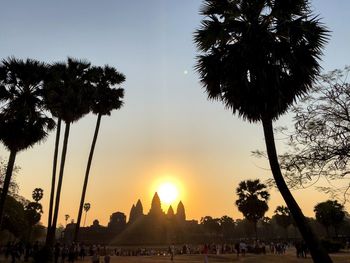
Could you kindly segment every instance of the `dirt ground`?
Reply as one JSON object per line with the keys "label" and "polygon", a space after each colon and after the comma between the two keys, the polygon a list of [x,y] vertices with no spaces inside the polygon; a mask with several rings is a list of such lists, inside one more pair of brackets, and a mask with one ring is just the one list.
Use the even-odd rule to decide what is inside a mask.
{"label": "dirt ground", "polygon": [[[274,255],[270,254],[264,255],[258,255],[248,254],[244,257],[237,258],[237,256],[232,254],[227,255],[208,255],[208,263],[230,262],[263,263],[291,263],[304,262],[302,263],[312,262],[310,256],[305,259],[296,257],[294,249],[289,249],[286,254],[282,255]],[[126,257],[116,256],[111,256],[111,263],[171,263],[170,256],[130,256]],[[204,255],[176,255],[173,262],[176,263],[200,263],[204,262]],[[350,251],[344,251],[339,253],[333,254],[331,256],[334,263],[350,263]],[[83,262],[86,263],[91,262],[91,258],[87,257]],[[6,263],[11,261],[0,260],[0,263]],[[83,263],[82,261],[76,261],[76,263]],[[102,256],[100,262],[104,262]]]}
{"label": "dirt ground", "polygon": [[[238,258],[234,255],[208,255],[208,262],[212,263],[227,262],[241,262],[268,263],[281,263],[281,260],[283,263],[306,262],[312,262],[311,258],[304,259],[298,258],[294,254],[288,253],[284,255],[253,255],[249,254],[244,257],[240,257]],[[169,257],[155,256],[150,257],[112,257],[111,263],[167,263],[171,262]],[[175,257],[173,262],[177,262],[180,263],[184,262],[189,263],[195,263],[204,262],[204,258],[203,255],[180,255]],[[350,253],[339,253],[331,256],[334,263],[341,263],[350,262]]]}
{"label": "dirt ground", "polygon": [[[265,255],[256,255],[248,254],[244,257],[239,257],[238,259],[236,255],[208,255],[208,263],[231,262],[264,263],[289,263],[304,262],[302,263],[312,262],[312,259],[309,257],[305,259],[303,258],[297,258],[294,253],[294,251],[289,251],[284,255],[273,255],[269,254]],[[170,257],[160,256],[145,256],[141,257],[111,257],[111,263],[167,263],[171,262]],[[174,259],[173,263],[195,263],[204,262],[204,255],[177,255]],[[334,263],[350,263],[350,252],[343,252],[331,255]],[[92,262],[88,260],[84,262]]]}

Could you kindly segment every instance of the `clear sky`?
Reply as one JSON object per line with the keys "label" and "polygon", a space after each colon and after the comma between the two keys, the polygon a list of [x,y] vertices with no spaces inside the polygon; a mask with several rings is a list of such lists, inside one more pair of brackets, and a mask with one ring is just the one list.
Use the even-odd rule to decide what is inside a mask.
{"label": "clear sky", "polygon": [[[0,59],[13,55],[19,58],[35,58],[46,62],[63,61],[68,56],[87,59],[96,65],[110,64],[126,75],[125,90],[125,105],[121,110],[113,112],[112,116],[103,118],[94,158],[86,201],[91,203],[87,224],[96,218],[106,225],[112,212],[121,211],[129,215],[130,207],[140,198],[147,213],[152,196],[160,181],[172,180],[179,185],[180,197],[184,204],[188,218],[198,219],[202,216],[209,215],[218,217],[226,214],[234,218],[242,217],[234,206],[236,185],[243,179],[267,178],[271,177],[266,160],[258,160],[251,156],[251,150],[265,149],[261,125],[246,123],[234,116],[219,103],[209,101],[198,81],[198,76],[194,71],[196,51],[192,37],[193,32],[199,25],[201,18],[198,14],[201,0],[113,0],[95,1],[89,0],[35,1],[0,0]],[[64,223],[64,214],[68,214],[76,220],[84,173],[96,117],[89,115],[72,126],[64,178],[59,222]],[[325,71],[341,68],[350,62],[349,42],[350,0],[314,0],[311,4],[332,32],[332,36],[326,49],[322,64]],[[22,167],[17,179],[20,186],[20,194],[28,198],[35,187],[44,188],[44,209],[46,213],[49,197],[54,138],[53,132],[45,142],[19,154],[16,164]],[[310,189],[294,192],[306,215],[311,216],[314,205],[328,197]],[[283,203],[278,192],[272,190],[269,215],[279,205]],[[8,152],[0,145],[0,156],[7,160]],[[278,124],[289,125],[291,119],[286,116]],[[42,217],[45,225],[47,213]]]}

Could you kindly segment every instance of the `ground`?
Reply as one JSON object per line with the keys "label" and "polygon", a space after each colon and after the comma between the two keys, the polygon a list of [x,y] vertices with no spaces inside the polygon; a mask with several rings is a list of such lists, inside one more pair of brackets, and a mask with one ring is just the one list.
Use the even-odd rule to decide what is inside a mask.
{"label": "ground", "polygon": [[[304,262],[302,263],[312,262],[310,256],[306,259],[296,257],[294,249],[289,249],[285,255],[273,255],[269,254],[265,255],[258,255],[248,254],[244,257],[237,258],[237,256],[232,254],[228,255],[208,255],[208,263],[233,262],[260,263],[281,263],[282,260],[285,263],[295,263]],[[111,263],[171,263],[170,257],[166,256],[142,256],[134,257],[131,256],[127,257],[111,257]],[[205,261],[203,255],[176,255],[173,262],[176,263],[201,263]],[[346,263],[350,262],[350,251],[344,251],[339,253],[333,254],[331,256],[334,263]],[[85,263],[91,262],[91,258],[87,258],[84,262]],[[9,261],[0,260],[0,263],[11,262]],[[82,261],[76,261],[76,263],[82,263]],[[101,257],[101,263],[104,261]]]}

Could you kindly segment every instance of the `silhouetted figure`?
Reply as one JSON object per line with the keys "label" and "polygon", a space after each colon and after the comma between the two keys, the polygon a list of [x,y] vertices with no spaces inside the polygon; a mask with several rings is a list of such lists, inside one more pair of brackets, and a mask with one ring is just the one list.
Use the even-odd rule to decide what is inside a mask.
{"label": "silhouetted figure", "polygon": [[207,244],[205,244],[203,250],[204,258],[204,262],[207,263],[208,263],[208,257],[209,249],[209,245]]}
{"label": "silhouetted figure", "polygon": [[61,248],[59,243],[56,243],[54,249],[54,262],[57,263],[58,263],[59,255],[60,257]]}
{"label": "silhouetted figure", "polygon": [[235,249],[237,256],[238,258],[240,254],[240,246],[239,242],[236,242],[235,245]]}
{"label": "silhouetted figure", "polygon": [[110,258],[109,254],[106,254],[104,257],[104,263],[110,263]]}
{"label": "silhouetted figure", "polygon": [[62,263],[64,263],[66,258],[67,258],[68,254],[68,249],[66,245],[64,245],[62,249],[61,254]]}
{"label": "silhouetted figure", "polygon": [[171,261],[175,260],[174,259],[175,249],[174,245],[172,245],[169,247],[170,249]]}
{"label": "silhouetted figure", "polygon": [[84,245],[83,244],[80,248],[79,254],[80,258],[80,260],[84,260],[84,259],[86,255],[86,250]]}
{"label": "silhouetted figure", "polygon": [[241,241],[239,245],[240,253],[241,251],[242,256],[245,256],[247,248],[247,246],[245,242],[243,241]]}
{"label": "silhouetted figure", "polygon": [[73,244],[72,244],[69,249],[68,256],[68,262],[73,263],[74,263],[75,259],[75,248]]}
{"label": "silhouetted figure", "polygon": [[11,247],[10,253],[11,255],[11,263],[15,263],[18,258],[19,261],[20,257],[19,249],[18,245],[13,244]]}
{"label": "silhouetted figure", "polygon": [[92,256],[92,263],[100,263],[100,258],[98,254],[97,253],[93,253],[95,254]]}
{"label": "silhouetted figure", "polygon": [[29,258],[31,254],[31,250],[32,248],[30,243],[28,242],[26,245],[25,250],[24,261],[27,262],[28,262]]}

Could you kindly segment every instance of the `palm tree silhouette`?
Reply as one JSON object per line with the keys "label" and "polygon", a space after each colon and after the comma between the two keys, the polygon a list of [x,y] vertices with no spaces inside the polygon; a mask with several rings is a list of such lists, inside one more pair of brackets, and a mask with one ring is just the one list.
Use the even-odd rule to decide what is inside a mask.
{"label": "palm tree silhouette", "polygon": [[41,96],[42,85],[47,71],[47,66],[43,63],[32,59],[22,60],[14,58],[9,58],[2,61],[0,68],[0,99],[2,103],[0,113],[0,140],[10,152],[4,183],[1,193],[0,202],[0,226],[4,209],[4,204],[7,196],[15,161],[17,153],[30,147],[46,138],[48,132],[55,127],[55,121],[45,114],[43,102]]}
{"label": "palm tree silhouette", "polygon": [[77,121],[90,111],[91,102],[93,93],[93,88],[87,74],[90,67],[90,62],[69,58],[66,63],[56,63],[51,66],[51,77],[46,84],[49,88],[50,92],[47,94],[51,112],[54,112],[54,116],[57,116],[65,122],[65,128],[63,144],[62,148],[59,175],[57,185],[54,210],[51,226],[48,230],[46,243],[51,246],[54,241],[59,209],[61,192],[68,142],[70,127],[71,123]]}
{"label": "palm tree silhouette", "polygon": [[62,120],[60,116],[60,112],[56,105],[57,97],[60,96],[59,91],[60,91],[57,87],[57,85],[51,85],[54,83],[51,81],[60,76],[55,75],[57,74],[57,70],[50,70],[56,67],[50,67],[49,70],[48,75],[44,83],[43,90],[43,96],[46,108],[51,112],[52,116],[56,117],[57,119],[56,131],[55,144],[53,162],[52,174],[50,194],[49,208],[48,217],[48,222],[47,229],[51,229],[52,217],[54,200],[55,186],[56,180],[57,162],[58,158],[59,144],[61,128],[61,124]]}
{"label": "palm tree silhouette", "polygon": [[251,180],[241,181],[238,186],[236,190],[238,197],[239,198],[235,201],[239,211],[242,212],[245,218],[250,221],[254,224],[254,228],[256,240],[258,240],[257,225],[258,221],[262,219],[269,208],[267,203],[270,197],[265,184],[261,183],[259,179]]}
{"label": "palm tree silhouette", "polygon": [[32,193],[32,197],[35,202],[38,203],[43,197],[44,192],[42,188],[35,188]]}
{"label": "palm tree silhouette", "polygon": [[91,208],[91,204],[89,203],[85,203],[83,207],[83,208],[85,212],[84,224],[83,225],[85,228],[86,221],[87,213],[90,209]]}
{"label": "palm tree silhouette", "polygon": [[288,110],[289,106],[299,97],[306,93],[311,87],[319,73],[320,67],[318,60],[322,54],[322,50],[328,38],[328,31],[311,12],[307,0],[286,1],[282,0],[244,0],[205,0],[201,13],[205,18],[202,22],[200,29],[195,32],[194,39],[198,48],[202,53],[198,56],[196,68],[200,75],[201,82],[206,90],[210,99],[222,101],[227,108],[249,122],[262,122],[269,161],[273,176],[277,186],[285,201],[308,247],[315,262],[331,262],[330,258],[308,224],[299,206],[292,195],[285,182],[281,172],[276,152],[272,122]]}
{"label": "palm tree silhouette", "polygon": [[70,217],[70,215],[69,214],[65,214],[65,218],[66,228],[67,226],[67,222]]}
{"label": "palm tree silhouette", "polygon": [[123,104],[122,99],[124,96],[124,90],[121,88],[117,88],[113,86],[119,85],[125,81],[125,76],[114,68],[109,66],[102,67],[93,67],[90,71],[90,76],[95,87],[95,91],[92,106],[92,112],[97,115],[97,120],[95,130],[87,164],[81,198],[80,204],[78,212],[77,222],[75,227],[74,240],[77,241],[78,237],[82,214],[83,206],[85,198],[91,165],[95,147],[99,130],[101,119],[103,115],[110,115],[112,110],[116,110],[121,108]]}

